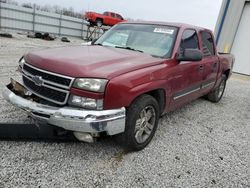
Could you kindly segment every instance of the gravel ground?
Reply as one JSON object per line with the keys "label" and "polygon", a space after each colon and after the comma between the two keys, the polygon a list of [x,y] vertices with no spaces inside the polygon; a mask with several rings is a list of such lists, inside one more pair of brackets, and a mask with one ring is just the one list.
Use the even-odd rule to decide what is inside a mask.
{"label": "gravel ground", "polygon": [[[220,103],[214,104],[202,99],[197,100],[161,118],[158,130],[150,145],[142,151],[133,153],[128,153],[114,143],[111,138],[106,138],[99,142],[91,144],[76,142],[62,142],[58,143],[31,141],[0,141],[0,188],[7,187],[238,187],[250,187],[250,81],[233,78],[229,80],[224,97]],[[73,43],[68,44],[57,41],[44,41],[36,39],[29,39],[21,35],[15,35],[14,39],[0,38],[0,93],[2,87],[7,84],[10,76],[19,78],[15,71],[18,60],[23,53],[36,49],[66,45],[81,44],[82,40],[74,39]],[[0,95],[0,122],[28,122],[26,114],[6,103]]]}

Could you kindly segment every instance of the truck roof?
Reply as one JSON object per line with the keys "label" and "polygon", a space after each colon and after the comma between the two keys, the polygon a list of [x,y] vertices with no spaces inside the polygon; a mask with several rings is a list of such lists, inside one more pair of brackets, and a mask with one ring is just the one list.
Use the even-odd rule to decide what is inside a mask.
{"label": "truck roof", "polygon": [[171,22],[166,22],[150,21],[129,21],[127,22],[122,22],[119,24],[129,24],[127,23],[136,24],[146,24],[157,25],[161,25],[172,26],[180,28],[191,28],[199,30],[207,30],[212,31],[210,30],[209,29],[196,26],[188,24],[183,23]]}

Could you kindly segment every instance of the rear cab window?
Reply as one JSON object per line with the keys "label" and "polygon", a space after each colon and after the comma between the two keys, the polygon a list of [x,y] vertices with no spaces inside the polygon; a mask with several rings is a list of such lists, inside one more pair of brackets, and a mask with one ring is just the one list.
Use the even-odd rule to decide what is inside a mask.
{"label": "rear cab window", "polygon": [[202,50],[204,57],[214,56],[215,55],[215,51],[213,38],[211,33],[207,31],[201,31],[200,34],[201,32],[202,46]]}
{"label": "rear cab window", "polygon": [[118,14],[116,14],[116,18],[121,19],[119,20],[123,20],[122,16]]}

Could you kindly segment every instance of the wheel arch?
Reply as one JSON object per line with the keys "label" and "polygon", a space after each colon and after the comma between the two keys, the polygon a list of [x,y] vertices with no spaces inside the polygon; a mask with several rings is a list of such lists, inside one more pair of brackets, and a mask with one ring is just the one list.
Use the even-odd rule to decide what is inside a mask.
{"label": "wheel arch", "polygon": [[99,20],[101,20],[103,24],[104,19],[99,17],[96,17],[96,18],[95,22]]}
{"label": "wheel arch", "polygon": [[222,73],[227,76],[225,77],[228,79],[230,75],[231,70],[229,69],[226,70]]}
{"label": "wheel arch", "polygon": [[157,89],[150,91],[144,94],[147,94],[155,98],[157,101],[159,105],[160,114],[161,113],[163,113],[165,108],[166,102],[166,93],[164,89]]}
{"label": "wheel arch", "polygon": [[162,114],[164,111],[166,103],[166,91],[162,88],[157,88],[159,89],[154,89],[140,94],[133,99],[130,104],[131,104],[136,100],[143,95],[148,95],[152,97],[158,102],[160,114]]}

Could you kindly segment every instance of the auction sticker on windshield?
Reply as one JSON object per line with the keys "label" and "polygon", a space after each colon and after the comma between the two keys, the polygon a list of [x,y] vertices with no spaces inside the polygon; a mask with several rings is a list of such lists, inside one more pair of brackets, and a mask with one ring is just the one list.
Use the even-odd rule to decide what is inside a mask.
{"label": "auction sticker on windshield", "polygon": [[174,30],[173,29],[161,28],[155,28],[154,31],[155,32],[159,33],[172,34],[174,33]]}

